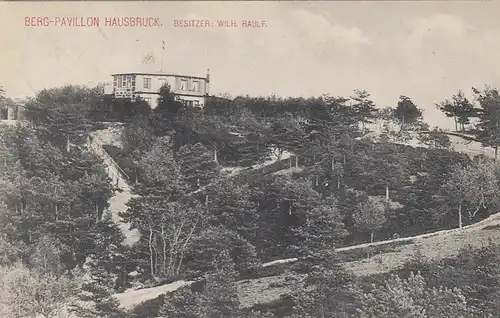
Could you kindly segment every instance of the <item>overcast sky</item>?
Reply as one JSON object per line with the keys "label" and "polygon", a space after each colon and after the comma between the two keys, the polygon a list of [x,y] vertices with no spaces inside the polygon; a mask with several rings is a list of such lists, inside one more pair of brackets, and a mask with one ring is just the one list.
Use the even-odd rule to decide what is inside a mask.
{"label": "overcast sky", "polygon": [[[163,59],[163,71],[203,77],[209,67],[211,75],[211,93],[239,95],[317,96],[325,94],[348,96],[355,89],[366,89],[379,107],[394,106],[400,95],[410,96],[425,112],[426,120],[432,125],[445,125],[444,118],[434,107],[435,103],[450,97],[460,89],[470,94],[471,86],[482,87],[487,84],[500,88],[500,23],[498,18],[499,2],[432,1],[428,2],[254,2],[247,3],[233,2],[142,2],[0,3],[0,83],[11,98],[32,95],[40,89],[72,83],[90,85],[110,80],[110,74],[116,72],[159,71],[162,52],[162,40],[166,43]],[[24,27],[24,16],[99,16],[101,21],[100,28]],[[213,21],[227,19],[266,20],[267,28],[173,28],[173,19],[207,19]],[[158,28],[114,28],[103,26],[106,16],[123,17],[129,15],[159,17],[163,26]],[[152,56],[148,63],[144,64],[145,56]]]}

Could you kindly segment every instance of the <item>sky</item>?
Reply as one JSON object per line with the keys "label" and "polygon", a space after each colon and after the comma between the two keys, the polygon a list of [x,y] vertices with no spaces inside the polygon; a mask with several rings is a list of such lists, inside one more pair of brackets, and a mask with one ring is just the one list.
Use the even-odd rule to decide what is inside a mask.
{"label": "sky", "polygon": [[[20,98],[33,95],[41,89],[71,84],[93,85],[110,81],[112,72],[167,72],[203,77],[210,68],[211,94],[263,96],[271,95],[308,97],[321,95],[350,96],[354,89],[367,90],[378,107],[395,106],[400,95],[409,96],[424,112],[424,118],[431,126],[452,127],[453,123],[436,109],[435,104],[462,90],[471,98],[471,88],[489,85],[500,88],[500,23],[498,17],[500,3],[491,1],[436,1],[378,2],[374,1],[294,2],[140,2],[42,2],[34,3],[0,2],[0,84],[11,98]],[[182,28],[174,27],[174,21],[183,19],[223,20],[250,20],[265,21],[267,27],[257,28]],[[46,17],[53,20],[57,17],[100,17],[100,27],[25,26],[25,17]],[[104,18],[136,16],[158,18],[162,26],[150,27],[110,27],[104,25]]]}

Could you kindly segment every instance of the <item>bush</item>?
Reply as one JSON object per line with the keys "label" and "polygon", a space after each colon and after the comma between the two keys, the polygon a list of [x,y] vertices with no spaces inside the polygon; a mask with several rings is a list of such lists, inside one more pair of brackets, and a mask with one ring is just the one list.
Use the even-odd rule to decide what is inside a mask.
{"label": "bush", "polygon": [[235,269],[240,272],[247,268],[251,267],[257,264],[255,248],[242,237],[236,233],[223,228],[214,228],[203,231],[194,238],[186,255],[184,263],[186,269],[191,272],[202,273],[213,271],[214,260],[224,251],[228,251],[231,258],[235,265]]}
{"label": "bush", "polygon": [[161,295],[156,298],[146,301],[136,306],[130,313],[129,318],[134,318],[155,317],[160,317],[160,308],[164,305],[165,301],[165,295]]}

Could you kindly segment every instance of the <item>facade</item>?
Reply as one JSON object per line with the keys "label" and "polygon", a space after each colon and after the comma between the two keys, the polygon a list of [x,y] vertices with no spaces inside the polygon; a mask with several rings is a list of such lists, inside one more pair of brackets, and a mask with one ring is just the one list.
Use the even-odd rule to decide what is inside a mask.
{"label": "facade", "polygon": [[0,123],[9,124],[15,125],[16,124],[21,121],[25,121],[24,115],[23,108],[22,104],[16,104],[14,105],[9,105],[1,106],[0,104]]}
{"label": "facade", "polygon": [[209,82],[210,84],[209,74],[204,77],[200,77],[161,73],[121,73],[119,74],[113,74],[113,83],[111,87],[105,88],[106,92],[112,94],[116,98],[138,99],[138,97],[146,101],[153,109],[157,107],[158,103],[160,88],[166,84],[170,86],[171,92],[175,95],[176,99],[193,106],[203,107],[209,92]]}

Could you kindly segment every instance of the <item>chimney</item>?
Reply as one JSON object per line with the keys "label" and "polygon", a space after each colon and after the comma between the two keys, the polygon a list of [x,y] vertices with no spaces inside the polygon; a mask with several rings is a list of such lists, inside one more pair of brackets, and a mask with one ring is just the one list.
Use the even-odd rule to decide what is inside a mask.
{"label": "chimney", "polygon": [[206,85],[205,94],[208,95],[209,95],[209,91],[210,85],[209,86],[210,80],[210,73],[209,75],[210,70],[208,68],[207,70],[206,81]]}

